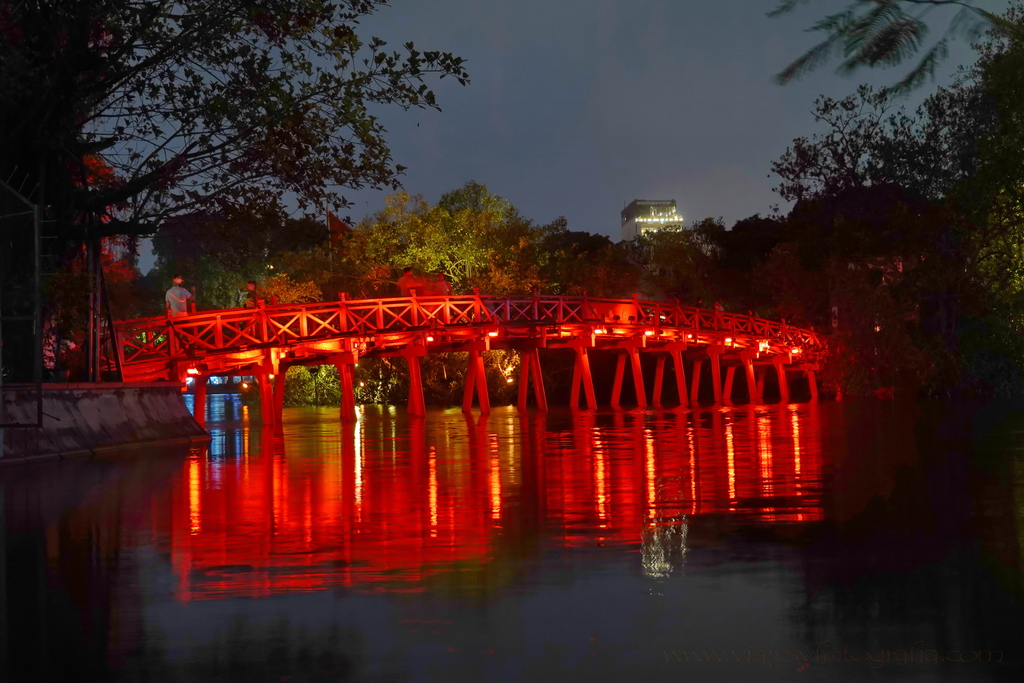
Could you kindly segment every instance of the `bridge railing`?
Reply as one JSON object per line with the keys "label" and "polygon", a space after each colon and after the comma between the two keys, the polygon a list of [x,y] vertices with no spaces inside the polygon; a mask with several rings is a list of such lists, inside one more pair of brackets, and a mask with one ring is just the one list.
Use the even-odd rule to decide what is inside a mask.
{"label": "bridge railing", "polygon": [[824,349],[824,339],[813,331],[750,316],[677,305],[673,302],[552,296],[502,297],[467,295],[442,297],[398,297],[381,299],[274,305],[263,308],[206,311],[174,319],[163,317],[129,320],[115,323],[126,364],[142,363],[182,356],[242,350],[255,346],[284,345],[309,340],[372,335],[446,327],[469,328],[475,326],[588,325],[614,328],[649,327],[682,328],[698,333],[717,333],[756,338],[770,343],[798,346],[808,351]]}

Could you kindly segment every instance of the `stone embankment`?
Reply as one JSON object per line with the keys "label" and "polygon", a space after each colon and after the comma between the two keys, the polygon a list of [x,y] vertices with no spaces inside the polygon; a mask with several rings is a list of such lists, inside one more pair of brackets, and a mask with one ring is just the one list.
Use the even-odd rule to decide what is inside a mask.
{"label": "stone embankment", "polygon": [[[42,385],[42,427],[2,427],[3,445],[0,465],[41,459],[88,455],[134,447],[207,441],[210,436],[195,420],[182,401],[182,382],[148,382],[144,383],[47,383]],[[37,419],[37,384],[4,384],[0,390],[0,423],[35,424]]]}

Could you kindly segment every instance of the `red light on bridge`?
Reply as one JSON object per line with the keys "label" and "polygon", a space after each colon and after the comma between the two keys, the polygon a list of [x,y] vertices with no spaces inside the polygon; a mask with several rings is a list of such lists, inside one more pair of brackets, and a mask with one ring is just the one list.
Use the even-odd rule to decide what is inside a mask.
{"label": "red light on bridge", "polygon": [[200,371],[196,368],[188,368],[185,372],[189,375],[199,375]]}
{"label": "red light on bridge", "polygon": [[607,334],[607,330],[602,328],[598,328],[594,330],[594,334]]}
{"label": "red light on bridge", "polygon": [[687,334],[687,339],[693,339],[693,334]]}
{"label": "red light on bridge", "polygon": [[652,330],[645,330],[644,334],[647,336],[652,336],[654,335],[654,331]]}
{"label": "red light on bridge", "polygon": [[487,333],[489,337],[496,337],[498,336],[498,332],[496,331],[491,331]]}
{"label": "red light on bridge", "polygon": [[797,347],[792,348],[792,354],[797,354],[801,353],[801,349]]}
{"label": "red light on bridge", "polygon": [[729,337],[728,337],[724,340],[726,344],[730,344],[733,342],[733,338]]}
{"label": "red light on bridge", "polygon": [[426,339],[427,342],[432,342],[434,341],[434,337],[432,336],[427,336]]}

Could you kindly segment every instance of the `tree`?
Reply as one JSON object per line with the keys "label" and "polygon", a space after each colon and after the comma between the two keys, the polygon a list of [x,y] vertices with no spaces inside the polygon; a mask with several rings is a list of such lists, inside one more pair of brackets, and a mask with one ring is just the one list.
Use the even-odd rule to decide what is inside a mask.
{"label": "tree", "polygon": [[779,160],[772,162],[772,171],[783,180],[776,190],[785,200],[793,201],[833,195],[850,188],[867,186],[882,179],[884,171],[880,164],[879,151],[883,143],[886,115],[892,106],[890,95],[884,91],[876,92],[868,86],[860,86],[856,94],[837,100],[827,97],[820,97],[814,101],[814,121],[825,124],[825,132],[809,138],[796,138]]}
{"label": "tree", "polygon": [[[301,208],[346,204],[337,188],[396,187],[403,167],[393,162],[374,108],[383,106],[439,108],[425,78],[432,75],[468,82],[462,59],[445,52],[421,52],[407,42],[401,52],[388,50],[383,40],[358,36],[359,20],[385,4],[384,0],[105,0],[0,2],[0,175],[0,179],[32,192],[34,202],[45,206],[58,261],[68,245],[106,235],[153,233],[161,218],[202,210],[225,216],[265,217],[279,214],[287,199]],[[29,277],[25,264],[5,259],[2,306],[10,312]],[[0,253],[31,254],[31,224],[6,221]],[[0,193],[0,216],[23,210],[7,193]],[[100,155],[111,172],[100,177],[89,162]]]}
{"label": "tree", "polygon": [[[295,198],[300,208],[344,202],[331,187],[396,186],[401,167],[393,164],[379,122],[370,109],[374,104],[438,108],[423,78],[432,73],[468,82],[461,59],[447,53],[418,51],[408,42],[404,54],[388,52],[379,37],[364,41],[355,33],[360,19],[385,4],[383,0],[270,0],[164,1],[89,0],[78,2],[0,3],[4,39],[0,40],[0,106],[5,142],[4,178],[17,171],[31,177],[43,157],[51,187],[68,189],[67,210],[109,217],[99,230],[111,233],[150,233],[160,217],[212,206],[277,210],[285,193]],[[83,158],[100,152],[113,169],[113,182],[66,185],[89,174]]]}
{"label": "tree", "polygon": [[725,232],[725,227],[721,220],[708,217],[685,228],[669,227],[644,233],[636,238],[635,251],[644,267],[643,288],[650,296],[678,298],[684,305],[696,305],[699,299],[709,305],[719,296],[715,286],[718,251],[716,241],[717,234]]}
{"label": "tree", "polygon": [[[808,30],[824,33],[827,37],[794,61],[775,77],[778,82],[784,84],[825,64],[837,56],[841,58],[838,73],[850,74],[862,67],[889,67],[899,65],[924,49],[924,53],[916,65],[890,89],[900,93],[921,85],[928,77],[934,77],[936,68],[948,55],[949,42],[954,39],[962,39],[969,43],[979,38],[986,29],[994,29],[1007,35],[1021,37],[1021,28],[1006,18],[975,6],[973,0],[851,0],[841,11],[825,16]],[[929,31],[928,15],[931,10],[943,6],[959,10],[949,23],[941,38],[925,49],[925,40]],[[779,16],[790,13],[808,0],[783,0],[768,16]]]}

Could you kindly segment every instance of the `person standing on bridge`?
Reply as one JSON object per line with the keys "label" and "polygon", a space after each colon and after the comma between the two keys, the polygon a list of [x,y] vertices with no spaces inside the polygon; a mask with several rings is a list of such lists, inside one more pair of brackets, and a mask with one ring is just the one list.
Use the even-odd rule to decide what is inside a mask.
{"label": "person standing on bridge", "polygon": [[443,272],[437,272],[436,281],[432,283],[429,289],[431,294],[439,296],[451,296],[453,292],[449,282],[447,281]]}
{"label": "person standing on bridge", "polygon": [[406,297],[410,296],[413,291],[420,293],[423,288],[423,281],[419,278],[413,275],[413,271],[411,267],[405,267],[403,270],[403,275],[398,279],[397,283],[399,287],[401,296]]}
{"label": "person standing on bridge", "polygon": [[172,280],[173,284],[167,291],[165,295],[165,303],[167,312],[169,317],[174,318],[180,317],[188,315],[188,299],[194,300],[193,295],[186,289],[182,287],[183,280],[181,275],[175,275]]}
{"label": "person standing on bridge", "polygon": [[247,291],[246,292],[243,307],[249,309],[258,307],[259,299],[257,291],[257,285],[255,281],[249,281],[246,286]]}

